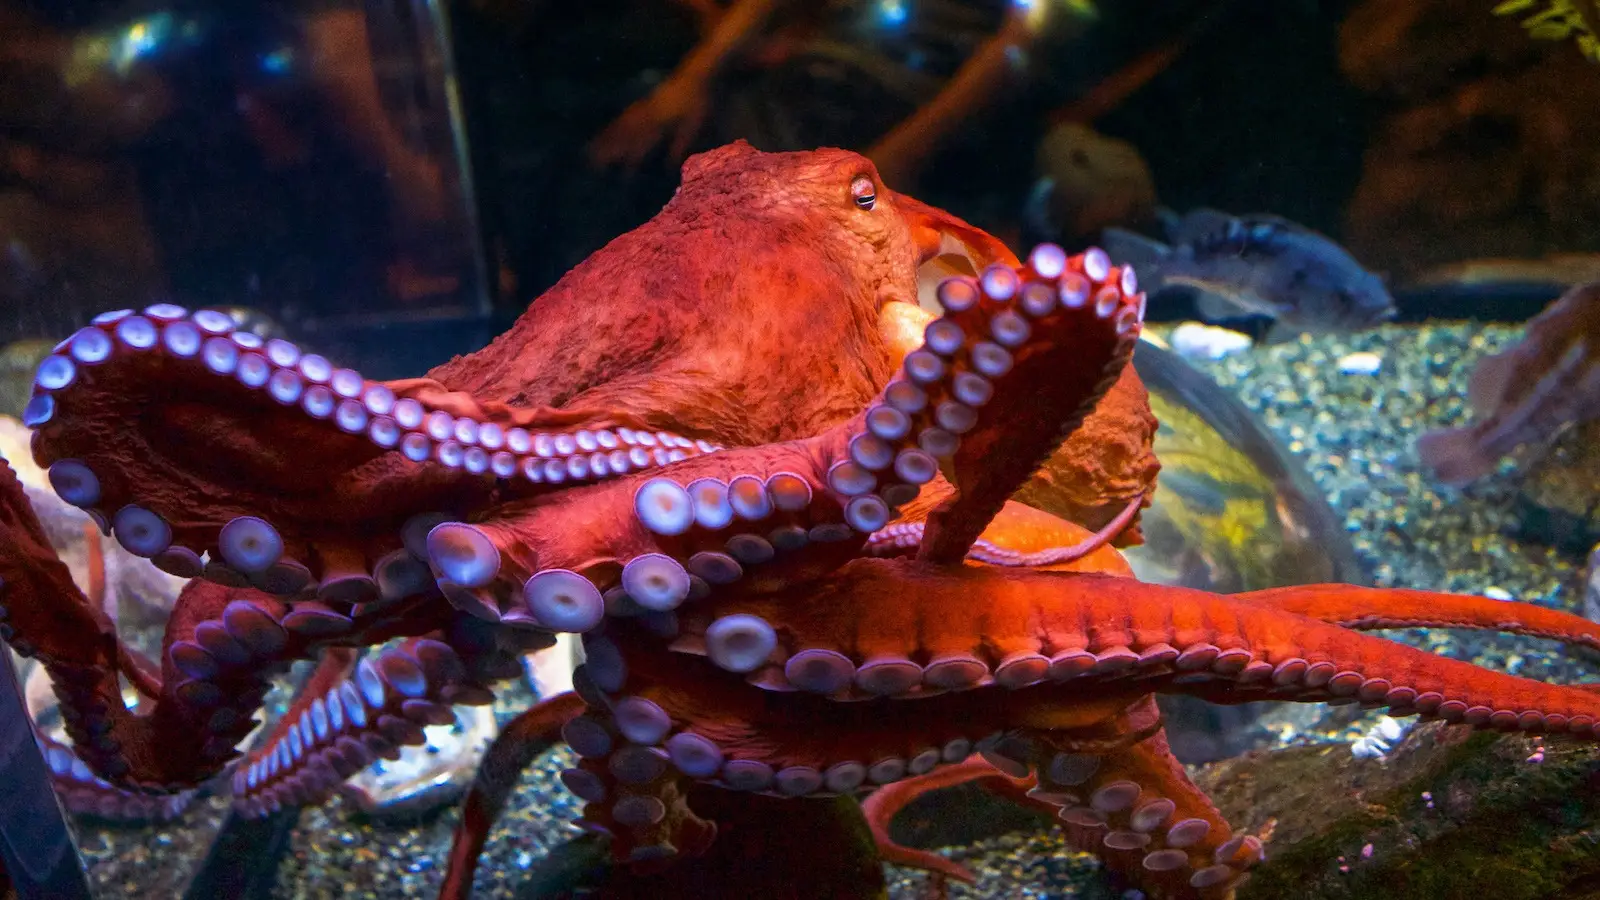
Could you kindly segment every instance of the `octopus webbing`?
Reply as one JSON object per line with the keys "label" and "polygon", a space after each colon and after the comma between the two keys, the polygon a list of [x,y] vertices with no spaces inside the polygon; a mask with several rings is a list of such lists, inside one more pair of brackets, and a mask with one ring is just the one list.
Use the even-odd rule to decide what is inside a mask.
{"label": "octopus webbing", "polygon": [[[92,512],[123,546],[186,578],[156,663],[129,651],[52,554],[8,469],[0,480],[0,635],[50,668],[74,751],[87,769],[121,790],[159,798],[225,776],[240,810],[253,816],[325,799],[344,778],[450,718],[450,705],[489,703],[495,682],[518,676],[517,656],[563,632],[581,634],[586,657],[569,692],[534,706],[503,730],[466,801],[442,895],[465,897],[489,827],[537,746],[557,734],[581,760],[561,776],[620,863],[661,867],[709,848],[717,831],[690,803],[690,785],[783,797],[917,791],[990,769],[1013,781],[1020,799],[1057,811],[1073,843],[1094,851],[1151,897],[1226,897],[1261,857],[1261,840],[1233,832],[1169,753],[1153,695],[1180,692],[1227,704],[1266,699],[1358,704],[1482,727],[1595,737],[1600,695],[1496,673],[1360,633],[1360,629],[1420,625],[1492,628],[1600,646],[1596,625],[1534,606],[1420,591],[1323,585],[1226,596],[1136,581],[1113,546],[1138,540],[1138,515],[1154,487],[1153,422],[1130,366],[1145,313],[1135,274],[1093,249],[1074,256],[1044,244],[1022,261],[982,230],[885,187],[868,160],[844,151],[768,154],[735,144],[688,160],[679,192],[656,217],[581,263],[487,348],[409,380],[379,384],[283,341],[257,341],[214,314],[163,304],[98,317],[42,363],[27,414],[35,455],[63,499]],[[274,675],[302,658],[320,662],[288,712],[246,757],[237,753]],[[917,267],[954,241],[975,259],[978,274],[941,283],[939,316],[915,311]],[[119,673],[151,698],[141,712],[121,702]],[[1012,500],[1025,488],[1051,509]]]}

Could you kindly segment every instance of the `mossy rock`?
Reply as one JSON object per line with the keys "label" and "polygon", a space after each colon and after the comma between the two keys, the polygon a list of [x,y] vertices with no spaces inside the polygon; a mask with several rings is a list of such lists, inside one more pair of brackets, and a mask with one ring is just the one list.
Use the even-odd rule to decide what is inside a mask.
{"label": "mossy rock", "polygon": [[1239,892],[1239,900],[1277,900],[1288,896],[1310,900],[1442,900],[1483,897],[1498,900],[1600,900],[1600,750],[1565,739],[1497,735],[1434,723],[1416,727],[1400,746],[1384,760],[1357,759],[1344,744],[1289,749],[1243,757],[1206,767],[1197,778],[1232,824],[1266,839],[1267,860]]}

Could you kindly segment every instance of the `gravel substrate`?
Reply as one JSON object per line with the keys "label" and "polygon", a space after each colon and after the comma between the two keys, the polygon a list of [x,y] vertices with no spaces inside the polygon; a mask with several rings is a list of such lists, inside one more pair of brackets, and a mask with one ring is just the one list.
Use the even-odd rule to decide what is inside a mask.
{"label": "gravel substrate", "polygon": [[[1196,364],[1241,398],[1304,463],[1344,520],[1361,555],[1371,564],[1377,583],[1509,597],[1576,611],[1581,601],[1579,561],[1506,536],[1518,482],[1508,466],[1499,475],[1464,491],[1436,488],[1419,466],[1412,445],[1417,433],[1464,420],[1466,379],[1475,361],[1514,342],[1520,330],[1476,325],[1389,327],[1355,336],[1310,338]],[[363,824],[341,802],[303,813],[275,891],[278,898],[431,897],[436,892],[457,814],[453,808],[417,825]],[[978,886],[953,885],[953,898],[1111,897],[1091,858],[1062,851],[1058,833],[1048,829],[1037,834],[1008,834],[946,852],[978,873]],[[477,880],[478,896],[507,896],[548,848],[575,835],[579,804],[555,779],[569,757],[559,749],[546,755],[526,776],[490,840]],[[80,833],[103,896],[174,896],[155,886],[173,884],[173,873],[189,869],[200,853],[195,836],[221,805],[212,800],[195,824],[156,830],[111,831],[85,826]],[[1534,678],[1559,681],[1596,680],[1591,666],[1563,655],[1559,647],[1516,638],[1438,631],[1392,635],[1431,650]],[[1318,709],[1272,715],[1268,729],[1285,743],[1350,738],[1368,729],[1375,718]],[[891,870],[891,896],[908,900],[924,895],[927,879],[919,873]],[[1374,374],[1343,374],[1340,361],[1356,351],[1376,354],[1382,361]],[[525,697],[509,697],[499,709],[507,718]]]}

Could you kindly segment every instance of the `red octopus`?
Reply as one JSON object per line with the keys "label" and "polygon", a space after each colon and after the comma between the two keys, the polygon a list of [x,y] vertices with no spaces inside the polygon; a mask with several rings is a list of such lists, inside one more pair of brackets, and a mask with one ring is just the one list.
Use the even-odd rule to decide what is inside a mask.
{"label": "red octopus", "polygon": [[[226,773],[240,810],[257,815],[325,798],[344,778],[451,717],[450,704],[489,702],[491,684],[518,674],[517,656],[565,631],[584,634],[577,689],[526,711],[492,747],[465,809],[443,894],[463,897],[488,828],[539,739],[556,731],[582,760],[562,776],[621,861],[652,867],[708,847],[716,831],[686,800],[693,783],[778,796],[922,789],[993,766],[1029,801],[1058,810],[1073,841],[1093,849],[1152,897],[1225,897],[1262,854],[1257,838],[1234,834],[1168,752],[1153,694],[1185,693],[1224,703],[1277,699],[1371,705],[1470,725],[1595,737],[1600,696],[1483,670],[1351,630],[1428,624],[1493,628],[1600,645],[1596,625],[1537,607],[1434,593],[1327,585],[1226,596],[1137,582],[1108,543],[1132,541],[1155,478],[1150,416],[1128,362],[1143,324],[1135,277],[1095,249],[1074,257],[1046,244],[1022,264],[988,234],[886,188],[866,158],[839,150],[769,155],[735,144],[689,160],[678,195],[656,217],[578,266],[489,347],[416,379],[378,384],[282,341],[259,342],[219,314],[162,304],[98,317],[41,365],[28,411],[36,457],[63,498],[96,514],[124,546],[191,580],[174,608],[158,664],[131,653],[54,557],[8,469],[0,479],[0,635],[50,668],[75,751],[90,770],[133,795],[165,796]],[[953,238],[982,268],[939,287],[943,311],[904,353],[918,266]],[[244,759],[236,754],[274,674],[307,657],[322,664],[273,733]],[[1043,465],[1049,484],[1030,488],[1076,523],[1010,500]],[[139,712],[121,702],[119,672],[152,700]],[[402,640],[357,662],[355,648]]]}

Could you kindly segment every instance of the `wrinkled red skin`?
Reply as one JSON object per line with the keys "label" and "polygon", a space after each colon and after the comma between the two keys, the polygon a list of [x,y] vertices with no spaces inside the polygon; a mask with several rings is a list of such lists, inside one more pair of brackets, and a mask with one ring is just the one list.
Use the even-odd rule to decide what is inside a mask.
{"label": "wrinkled red skin", "polygon": [[[36,393],[34,451],[41,465],[81,464],[98,479],[92,505],[108,518],[134,504],[170,528],[170,545],[212,555],[213,568],[186,588],[172,615],[148,711],[123,707],[116,674],[132,657],[48,550],[14,479],[0,477],[0,607],[12,645],[50,668],[76,751],[91,768],[127,791],[166,795],[228,771],[271,677],[295,659],[321,658],[315,684],[248,758],[231,769],[237,805],[250,815],[321,800],[372,756],[390,756],[455,703],[487,703],[489,684],[518,674],[517,654],[551,640],[521,586],[531,576],[564,569],[606,592],[646,553],[684,563],[780,532],[806,540],[687,600],[672,615],[639,616],[619,599],[585,639],[590,661],[574,677],[580,694],[541,703],[506,731],[469,798],[443,895],[465,897],[487,828],[537,744],[565,737],[587,755],[565,779],[587,796],[586,822],[610,833],[617,859],[650,868],[705,850],[717,831],[687,800],[695,782],[733,786],[733,771],[642,748],[691,735],[785,793],[821,786],[846,793],[909,775],[896,792],[931,788],[973,748],[1069,821],[1069,835],[1154,897],[1225,897],[1260,854],[1259,841],[1235,837],[1168,752],[1151,697],[1165,691],[1230,703],[1261,699],[1360,702],[1475,724],[1593,736],[1600,699],[1588,692],[1511,678],[1357,633],[1358,628],[1438,624],[1511,630],[1600,646],[1596,625],[1533,607],[1431,593],[1318,586],[1227,597],[1136,582],[1117,552],[1086,536],[1153,488],[1149,410],[1129,367],[1143,302],[1101,258],[1036,256],[1025,266],[988,234],[883,187],[869,161],[844,151],[765,155],[736,144],[689,160],[680,192],[655,219],[580,264],[488,348],[387,388],[435,413],[578,438],[577,429],[673,430],[684,458],[571,482],[475,474],[436,455],[420,463],[332,425],[173,351],[125,347]],[[858,489],[832,477],[858,461],[870,416],[913,372],[883,328],[895,304],[915,303],[915,268],[952,241],[999,274],[971,306],[946,311],[962,342],[925,382],[926,407],[907,407],[908,438],[874,431],[899,461],[942,427],[980,340],[1011,340],[956,448],[937,451],[938,476],[915,492],[896,462]],[[641,488],[754,475],[768,499],[805,497],[761,516],[673,532],[635,501]],[[470,525],[471,547],[493,546],[493,574],[379,592],[365,572],[394,559],[441,579],[451,556],[429,544],[425,560],[397,554],[408,518],[439,509]],[[219,529],[241,515],[270,522],[295,565],[252,574],[219,564]],[[901,558],[868,558],[865,497],[927,527]],[[1043,464],[1084,519],[1074,524],[1010,501]],[[995,554],[1081,545],[1080,558],[1044,568],[975,565],[962,559],[980,537]],[[717,638],[714,625],[757,620],[771,627],[766,657],[738,655],[761,638]],[[846,667],[842,682],[790,664],[802,650]],[[407,640],[363,662],[352,688],[348,651],[399,637]],[[330,688],[364,710],[324,729]],[[624,721],[621,703],[661,713]]]}

